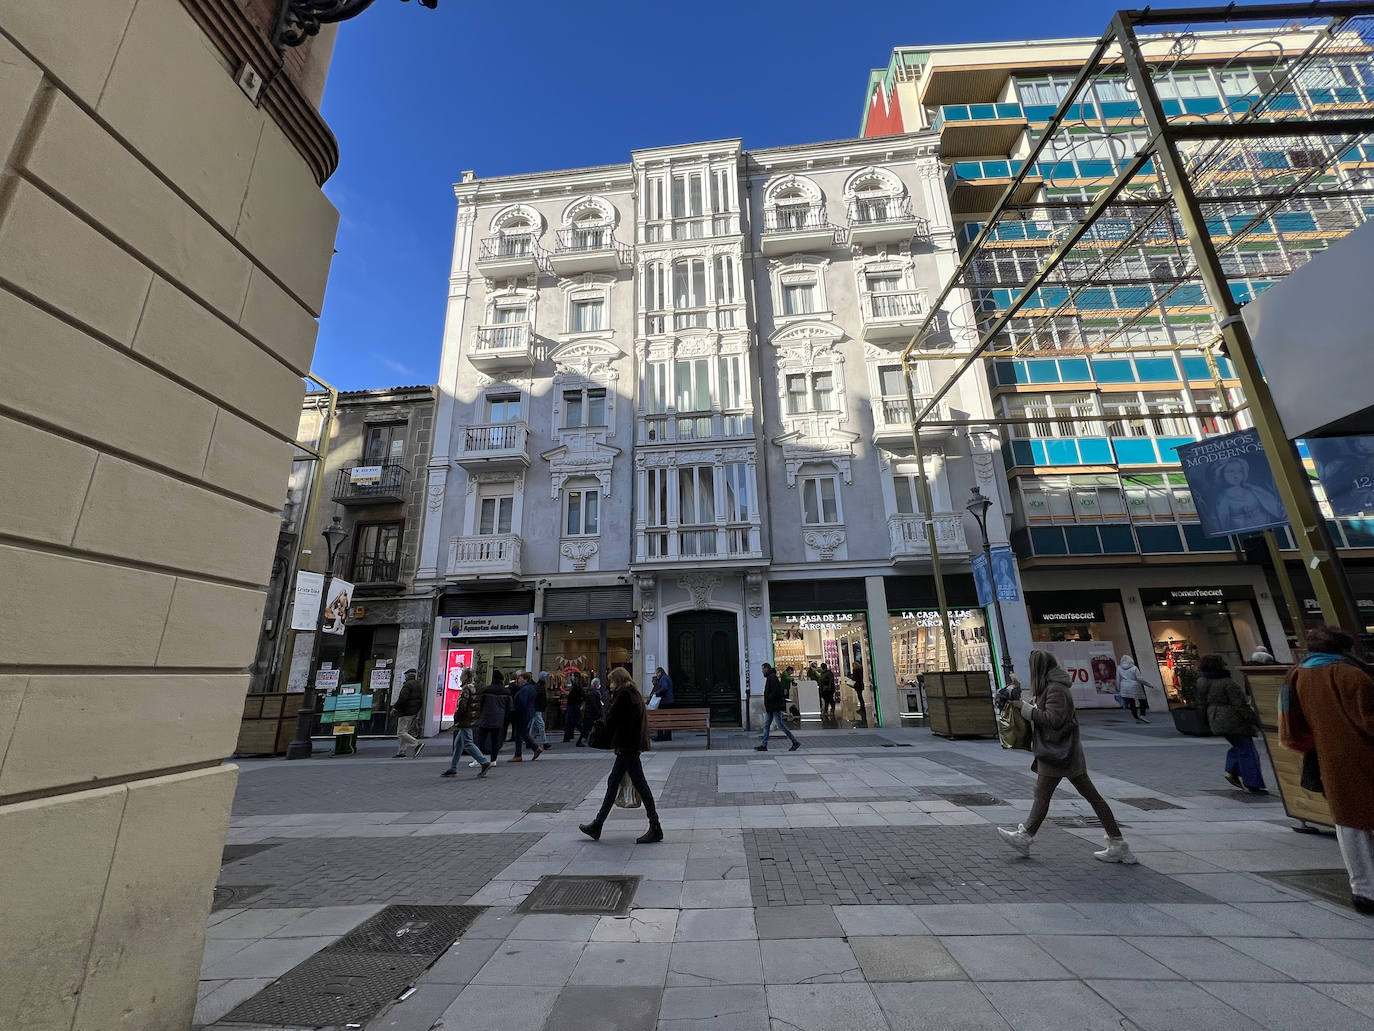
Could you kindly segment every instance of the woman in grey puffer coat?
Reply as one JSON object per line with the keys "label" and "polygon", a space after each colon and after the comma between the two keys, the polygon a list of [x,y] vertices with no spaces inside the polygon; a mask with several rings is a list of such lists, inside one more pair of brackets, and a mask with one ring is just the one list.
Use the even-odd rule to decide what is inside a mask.
{"label": "woman in grey puffer coat", "polygon": [[1020,700],[1021,714],[1032,727],[1034,761],[1031,768],[1038,776],[1032,808],[1025,822],[1016,829],[998,828],[999,835],[1023,856],[1028,857],[1034,836],[1048,813],[1051,799],[1060,782],[1065,779],[1089,802],[1106,831],[1107,847],[1093,854],[1099,861],[1132,864],[1138,862],[1125,841],[1112,811],[1087,774],[1069,675],[1050,652],[1035,650],[1028,656],[1032,698]]}
{"label": "woman in grey puffer coat", "polygon": [[1148,724],[1148,720],[1144,718],[1140,711],[1141,707],[1140,703],[1144,696],[1144,689],[1139,670],[1131,655],[1123,655],[1117,666],[1117,683],[1118,693],[1136,722]]}

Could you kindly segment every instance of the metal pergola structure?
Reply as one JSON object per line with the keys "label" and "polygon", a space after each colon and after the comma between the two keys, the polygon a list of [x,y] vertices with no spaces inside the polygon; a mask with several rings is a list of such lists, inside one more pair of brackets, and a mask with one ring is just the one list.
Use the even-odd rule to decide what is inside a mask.
{"label": "metal pergola structure", "polygon": [[[1284,433],[1239,310],[1254,293],[1246,280],[1279,279],[1374,213],[1374,72],[1353,88],[1341,72],[1351,64],[1374,65],[1374,2],[1330,2],[1118,11],[1023,158],[1014,160],[1005,189],[902,353],[916,462],[923,469],[921,426],[999,427],[1042,421],[1011,418],[937,419],[941,402],[960,378],[988,357],[1197,352],[1205,356],[1219,398],[1226,398],[1215,355],[1229,357],[1245,398],[1218,411],[1169,413],[1176,418],[1249,413],[1264,445],[1294,537],[1327,623],[1360,627],[1353,597],[1297,450]],[[1273,30],[1268,40],[1247,32],[1226,65],[1249,76],[1250,90],[1224,99],[1219,111],[1197,114],[1160,100],[1159,82],[1175,69],[1215,58],[1196,55],[1197,32],[1237,26]],[[955,370],[919,405],[912,389],[912,361],[957,358]],[[926,526],[948,654],[954,654],[934,527]],[[941,347],[935,340],[942,314],[962,320],[967,346]],[[1266,533],[1294,623],[1301,619],[1273,533]],[[1109,80],[1131,99],[1114,105],[1095,104],[1095,87]],[[1174,28],[1167,54],[1159,54],[1160,36],[1147,36],[1148,58],[1137,29]],[[1133,328],[1158,326],[1169,339],[1140,345],[1129,338]],[[1108,161],[1076,162],[1074,150],[1095,140]],[[1121,417],[1073,414],[1075,422],[1111,422]],[[932,511],[929,485],[920,479],[924,511]]]}

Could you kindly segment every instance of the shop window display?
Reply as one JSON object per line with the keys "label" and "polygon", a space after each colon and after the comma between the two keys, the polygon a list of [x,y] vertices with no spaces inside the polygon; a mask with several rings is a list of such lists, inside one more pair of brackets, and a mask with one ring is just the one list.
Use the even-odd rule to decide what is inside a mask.
{"label": "shop window display", "polygon": [[[1081,708],[1113,708],[1118,706],[1115,696],[1116,663],[1125,654],[1139,655],[1132,647],[1127,627],[1124,607],[1117,592],[1027,592],[1032,641],[1054,654],[1066,669],[1082,669],[1087,678],[1076,683],[1073,693],[1075,704]],[[1149,659],[1140,655],[1141,661],[1148,671]]]}
{"label": "shop window display", "polygon": [[[785,681],[791,680],[789,707],[795,707],[801,720],[818,722],[828,727],[877,726],[879,716],[872,683],[869,639],[866,611],[778,614],[772,616],[773,662]],[[836,688],[833,707],[822,698],[819,670],[823,662],[833,674]],[[856,690],[855,667],[863,678],[863,696]]]}
{"label": "shop window display", "polygon": [[[915,683],[918,674],[950,670],[951,666],[938,610],[892,611],[889,615],[894,666],[899,684],[904,687]],[[979,609],[951,609],[949,615],[959,670],[989,670],[993,668],[986,615]]]}
{"label": "shop window display", "polygon": [[1141,589],[1141,599],[1150,630],[1154,656],[1161,682],[1171,704],[1192,704],[1197,662],[1202,655],[1217,654],[1231,667],[1242,664],[1257,647],[1267,646],[1262,632],[1251,589],[1245,586]]}

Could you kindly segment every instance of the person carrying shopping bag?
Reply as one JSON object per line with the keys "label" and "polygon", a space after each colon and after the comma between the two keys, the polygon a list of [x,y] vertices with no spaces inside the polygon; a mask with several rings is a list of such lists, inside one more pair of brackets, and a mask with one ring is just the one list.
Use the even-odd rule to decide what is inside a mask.
{"label": "person carrying shopping bag", "polygon": [[1031,812],[1018,829],[997,828],[1001,837],[1024,857],[1029,857],[1034,837],[1047,815],[1052,797],[1060,782],[1066,779],[1092,807],[1106,831],[1106,848],[1094,853],[1095,858],[1104,862],[1135,864],[1137,860],[1126,843],[1113,813],[1088,776],[1072,694],[1070,677],[1050,652],[1034,649],[1028,658],[1032,698],[1019,701],[1021,714],[1031,726],[1033,762],[1031,768],[1038,776]]}
{"label": "person carrying shopping bag", "polygon": [[640,845],[661,842],[664,838],[654,798],[644,775],[641,753],[650,749],[646,706],[643,695],[627,671],[616,667],[608,678],[611,694],[611,701],[605,716],[604,727],[608,745],[616,754],[607,783],[607,789],[597,816],[589,823],[579,825],[579,830],[594,840],[599,840],[604,822],[616,800],[623,779],[628,777],[640,797],[649,820],[649,829],[635,841]]}

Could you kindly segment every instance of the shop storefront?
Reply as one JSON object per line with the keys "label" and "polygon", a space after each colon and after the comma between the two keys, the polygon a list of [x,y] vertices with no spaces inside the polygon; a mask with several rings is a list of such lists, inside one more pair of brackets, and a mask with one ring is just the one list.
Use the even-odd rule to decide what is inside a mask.
{"label": "shop storefront", "polygon": [[594,676],[606,677],[610,670],[618,667],[633,671],[635,636],[632,589],[628,587],[597,587],[572,589],[552,589],[544,591],[542,616],[536,622],[536,651],[539,656],[538,671],[564,671],[576,668],[589,680]]}
{"label": "shop storefront", "polygon": [[427,713],[427,729],[432,733],[451,726],[460,691],[461,678],[464,670],[472,669],[477,685],[487,685],[498,672],[504,681],[529,666],[533,593],[513,591],[493,594],[450,595],[441,600],[440,617],[436,624],[436,671],[434,690]]}
{"label": "shop storefront", "polygon": [[1217,654],[1230,666],[1240,665],[1260,646],[1269,647],[1256,606],[1255,591],[1247,585],[1222,585],[1155,588],[1140,588],[1139,595],[1150,633],[1154,660],[1165,691],[1171,701],[1181,701],[1184,689],[1190,689],[1195,676],[1198,659],[1207,654]]}
{"label": "shop storefront", "polygon": [[1065,591],[1029,591],[1026,596],[1032,639],[1036,647],[1051,652],[1074,678],[1074,703],[1083,708],[1116,708],[1116,666],[1120,657],[1131,653],[1148,667],[1150,659],[1133,646],[1127,623],[1126,608],[1118,590],[1069,590]]}
{"label": "shop storefront", "polygon": [[[790,613],[772,612],[773,662],[780,674],[788,674],[793,683],[792,702],[798,707],[802,720],[833,727],[879,726],[878,704],[871,688],[870,636],[866,609],[841,611]],[[822,663],[833,673],[836,687],[833,706],[823,704],[818,676]],[[862,696],[855,688],[861,679],[864,689]]]}

